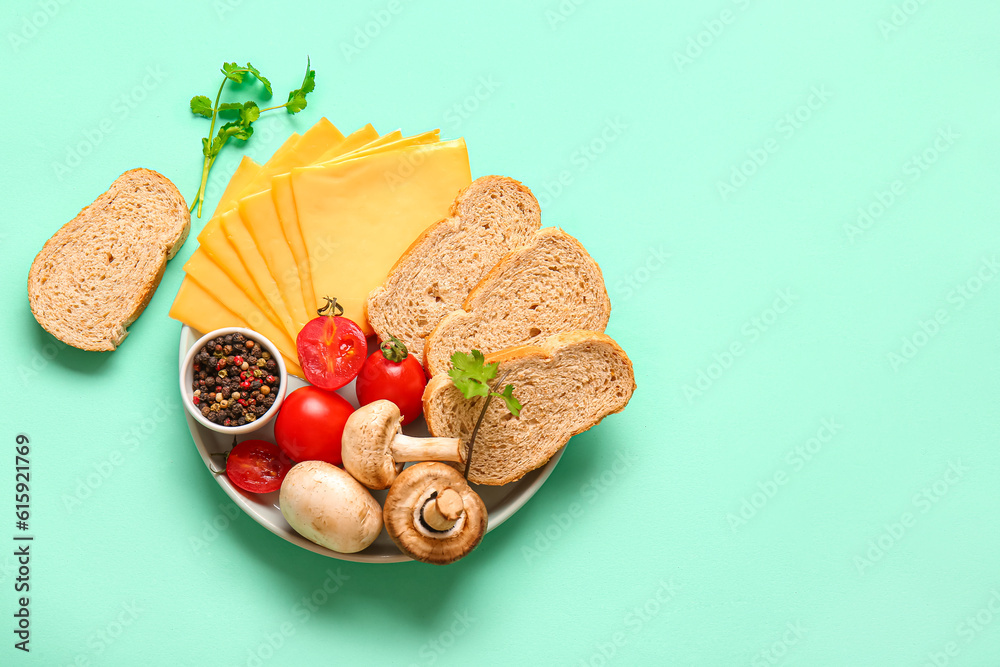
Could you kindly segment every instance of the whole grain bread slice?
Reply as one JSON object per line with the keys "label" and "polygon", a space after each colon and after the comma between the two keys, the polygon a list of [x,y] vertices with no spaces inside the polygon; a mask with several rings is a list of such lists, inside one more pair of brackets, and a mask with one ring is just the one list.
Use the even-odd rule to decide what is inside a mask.
{"label": "whole grain bread slice", "polygon": [[[498,378],[514,387],[514,395],[523,405],[518,419],[509,413],[503,401],[491,401],[479,430],[472,455],[469,480],[477,484],[500,485],[515,481],[544,464],[575,435],[592,427],[609,414],[621,411],[629,401],[635,388],[632,364],[625,352],[606,334],[589,331],[574,331],[557,334],[532,344],[511,348],[486,356],[487,363],[498,362]],[[466,400],[445,373],[431,378],[423,394],[424,414],[430,431],[434,436],[460,437],[465,446],[482,409],[483,398]]]}
{"label": "whole grain bread slice", "polygon": [[151,299],[163,275],[167,261],[175,255],[187,237],[191,218],[184,199],[171,181],[155,171],[139,168],[125,172],[112,183],[109,189],[62,227],[47,241],[32,263],[28,278],[28,291],[31,310],[39,324],[58,339],[81,350],[113,351],[127,335],[126,327],[137,319]]}
{"label": "whole grain bread slice", "polygon": [[475,349],[488,353],[523,344],[528,344],[559,332],[577,330],[603,331],[609,321],[611,306],[600,268],[576,239],[558,228],[547,228],[537,232],[531,242],[506,255],[469,294],[462,308],[446,315],[426,340],[425,363],[429,376],[448,370],[453,352]]}
{"label": "whole grain bread slice", "polygon": [[383,341],[391,334],[403,341],[410,353],[423,363],[424,341],[444,315],[460,307],[474,286],[509,251],[529,241],[540,226],[540,209],[537,201],[528,188],[514,179],[501,176],[484,176],[473,181],[454,201],[447,217],[425,230],[399,259],[381,286],[371,292],[366,303],[366,317],[374,330]]}

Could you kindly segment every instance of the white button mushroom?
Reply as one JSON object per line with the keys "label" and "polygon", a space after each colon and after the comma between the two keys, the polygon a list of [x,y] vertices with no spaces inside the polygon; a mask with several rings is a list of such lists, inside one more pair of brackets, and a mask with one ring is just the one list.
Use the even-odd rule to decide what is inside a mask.
{"label": "white button mushroom", "polygon": [[411,466],[398,475],[387,494],[384,510],[384,518],[387,532],[401,551],[416,560],[433,564],[448,564],[462,558],[478,545],[486,531],[488,514],[485,505],[458,471],[444,463],[426,462]]}
{"label": "white button mushroom", "polygon": [[354,553],[365,549],[376,539],[382,528],[382,507],[361,484],[342,469],[324,461],[306,461],[297,464],[290,469],[282,483],[279,495],[280,511],[294,530],[316,544],[341,553]]}
{"label": "white button mushroom", "polygon": [[384,489],[389,487],[402,469],[405,462],[418,461],[448,461],[461,463],[465,462],[465,452],[458,438],[431,437],[415,438],[401,433],[401,413],[395,404],[387,400],[377,400],[358,409],[346,421],[342,438],[342,458],[345,469],[366,487],[373,489]]}

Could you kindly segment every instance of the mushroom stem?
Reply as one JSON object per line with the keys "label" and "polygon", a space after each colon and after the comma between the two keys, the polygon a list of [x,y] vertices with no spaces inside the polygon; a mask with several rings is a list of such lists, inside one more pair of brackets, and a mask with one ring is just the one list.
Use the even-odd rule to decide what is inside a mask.
{"label": "mushroom stem", "polygon": [[424,521],[433,529],[439,531],[447,531],[453,527],[464,511],[464,506],[461,494],[450,488],[439,493],[436,498],[425,505],[423,512]]}
{"label": "mushroom stem", "polygon": [[391,451],[393,460],[398,463],[417,461],[445,461],[461,463],[465,461],[464,452],[458,438],[436,437],[413,437],[398,433],[392,438]]}

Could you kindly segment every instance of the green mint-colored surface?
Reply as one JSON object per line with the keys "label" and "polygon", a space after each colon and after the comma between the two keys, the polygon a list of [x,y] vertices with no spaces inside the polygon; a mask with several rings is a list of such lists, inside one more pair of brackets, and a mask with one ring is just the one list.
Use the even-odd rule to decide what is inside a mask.
{"label": "green mint-colored surface", "polygon": [[[1000,415],[1000,239],[998,233],[1000,5],[992,2],[849,1],[822,5],[785,1],[420,3],[400,0],[282,5],[246,0],[160,4],[15,0],[0,19],[3,216],[0,229],[4,365],[0,459],[0,607],[6,620],[0,663],[47,665],[282,665],[305,664],[466,665],[994,665],[1000,663]],[[200,143],[208,122],[187,110],[192,95],[214,95],[222,61],[252,62],[273,82],[278,102],[300,82],[307,54],[318,75],[304,112],[262,117],[244,153],[262,161],[287,137],[325,115],[346,132],[365,124],[411,134],[435,128],[468,141],[473,175],[508,174],[530,185],[543,205],[543,225],[558,225],[581,240],[601,265],[614,308],[608,331],[632,357],[639,389],[627,409],[575,439],[541,492],[466,559],[445,569],[413,563],[374,567],[326,559],[280,540],[237,511],[205,468],[191,441],[176,390],[179,324],[166,317],[203,216],[119,351],[98,355],[56,345],[29,314],[25,284],[30,262],[48,237],[132,166],[155,168],[193,197],[201,170]],[[19,432],[31,438],[31,653],[16,650],[14,439]],[[244,150],[227,146],[214,168],[205,209],[211,211]]]}

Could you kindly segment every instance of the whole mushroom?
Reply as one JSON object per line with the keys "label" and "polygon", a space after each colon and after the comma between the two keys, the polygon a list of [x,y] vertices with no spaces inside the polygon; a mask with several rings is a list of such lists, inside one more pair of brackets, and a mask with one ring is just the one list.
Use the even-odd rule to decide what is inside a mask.
{"label": "whole mushroom", "polygon": [[386,530],[399,549],[413,559],[432,564],[449,564],[465,556],[478,545],[486,531],[488,516],[486,506],[461,474],[449,465],[433,462],[416,463],[400,473],[393,483],[386,497],[383,513]]}
{"label": "whole mushroom", "polygon": [[382,528],[382,509],[366,488],[342,469],[325,461],[306,461],[297,464],[289,470],[280,487],[279,500],[280,511],[293,529],[307,539],[331,550],[343,553],[354,553],[365,549],[377,538]]}
{"label": "whole mushroom", "polygon": [[402,416],[397,406],[389,400],[377,400],[356,410],[346,421],[342,438],[342,458],[345,469],[356,479],[370,489],[385,489],[389,487],[403,468],[403,463],[415,461],[447,461],[465,463],[465,453],[459,438],[433,437],[418,438],[401,434]]}

